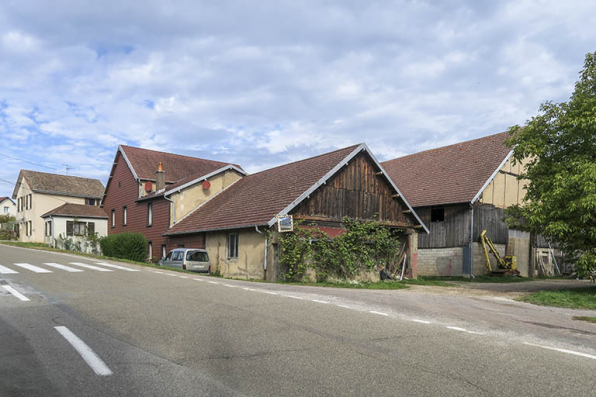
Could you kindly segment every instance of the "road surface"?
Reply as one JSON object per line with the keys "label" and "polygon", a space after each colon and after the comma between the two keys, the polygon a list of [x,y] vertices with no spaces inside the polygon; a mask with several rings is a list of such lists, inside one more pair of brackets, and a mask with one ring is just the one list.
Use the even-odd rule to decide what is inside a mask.
{"label": "road surface", "polygon": [[596,384],[596,325],[572,320],[573,315],[596,316],[596,312],[539,307],[513,301],[502,295],[449,292],[445,289],[417,288],[390,291],[319,288],[229,280],[82,257],[0,245],[0,396],[408,396],[595,396]]}

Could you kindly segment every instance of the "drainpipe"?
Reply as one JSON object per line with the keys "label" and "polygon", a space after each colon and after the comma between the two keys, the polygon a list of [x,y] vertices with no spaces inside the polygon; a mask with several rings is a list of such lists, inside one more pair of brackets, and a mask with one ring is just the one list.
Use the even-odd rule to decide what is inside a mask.
{"label": "drainpipe", "polygon": [[267,271],[267,264],[268,244],[268,240],[267,235],[259,230],[257,225],[255,225],[255,230],[260,234],[265,236],[264,258],[264,262],[263,266],[264,272],[264,278],[266,281]]}
{"label": "drainpipe", "polygon": [[173,226],[176,222],[176,219],[175,206],[174,202],[164,194],[164,198],[171,203],[172,215],[172,224]]}
{"label": "drainpipe", "polygon": [[474,239],[473,241],[474,229],[474,207],[472,203],[470,205],[470,235],[469,252],[470,256],[469,271],[469,275],[471,278],[475,278],[473,274],[473,247]]}

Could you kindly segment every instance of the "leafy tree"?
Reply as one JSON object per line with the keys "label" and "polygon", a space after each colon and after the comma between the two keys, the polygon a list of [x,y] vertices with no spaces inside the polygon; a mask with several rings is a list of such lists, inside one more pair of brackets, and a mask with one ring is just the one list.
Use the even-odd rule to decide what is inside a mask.
{"label": "leafy tree", "polygon": [[579,273],[584,274],[596,268],[596,52],[586,55],[584,67],[580,73],[580,78],[569,101],[561,103],[546,102],[540,106],[540,112],[522,127],[516,126],[510,128],[511,137],[508,141],[508,145],[513,148],[513,159],[527,164],[520,178],[528,180],[527,191],[523,205],[510,208],[505,215],[510,226],[538,233],[559,242],[567,254],[577,258],[576,269]]}

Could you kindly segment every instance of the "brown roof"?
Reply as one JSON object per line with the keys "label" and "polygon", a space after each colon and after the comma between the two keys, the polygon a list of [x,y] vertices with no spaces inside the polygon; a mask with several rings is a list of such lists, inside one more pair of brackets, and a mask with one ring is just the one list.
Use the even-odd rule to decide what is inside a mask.
{"label": "brown roof", "polygon": [[162,162],[165,173],[167,183],[173,183],[191,175],[204,175],[230,164],[222,162],[169,153],[133,147],[124,145],[119,145],[131,165],[138,178],[144,180],[155,180],[155,174],[158,168],[159,162]]}
{"label": "brown roof", "polygon": [[13,198],[16,198],[17,190],[20,183],[23,177],[27,181],[32,191],[40,193],[43,193],[75,197],[96,198],[102,198],[104,191],[104,186],[98,179],[94,179],[63,175],[46,173],[42,172],[26,170],[21,170],[15,189],[13,193]]}
{"label": "brown roof", "polygon": [[383,162],[382,165],[412,206],[416,207],[471,202],[475,196],[507,156],[511,149],[504,144],[504,140],[510,136],[506,132],[426,151]]}
{"label": "brown roof", "polygon": [[280,166],[244,177],[208,201],[204,205],[171,228],[165,235],[178,234],[193,232],[265,225],[274,217],[315,184],[359,146],[356,145],[314,157]]}
{"label": "brown roof", "polygon": [[107,219],[108,217],[103,209],[97,206],[86,205],[66,203],[48,212],[41,216],[43,218],[49,216],[61,216],[82,217],[103,218]]}

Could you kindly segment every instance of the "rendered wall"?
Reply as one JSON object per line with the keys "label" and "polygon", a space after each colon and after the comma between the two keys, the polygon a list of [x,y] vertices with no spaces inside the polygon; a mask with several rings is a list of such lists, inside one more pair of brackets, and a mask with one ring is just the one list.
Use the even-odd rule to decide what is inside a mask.
{"label": "rendered wall", "polygon": [[[206,242],[206,249],[209,254],[212,272],[219,271],[225,277],[229,277],[241,279],[264,279],[265,236],[258,233],[254,230],[246,229],[239,229],[222,232],[217,232],[207,233]],[[228,259],[228,250],[227,246],[228,236],[231,233],[239,233],[238,246],[238,258]],[[272,251],[271,246],[269,250]]]}
{"label": "rendered wall", "polygon": [[[45,243],[55,247],[56,241],[60,241],[60,237],[63,239],[67,237],[66,225],[67,221],[74,221],[75,217],[55,217],[49,218],[50,217],[44,219],[44,235]],[[100,238],[108,235],[108,220],[106,219],[76,217],[76,222],[83,222],[87,223],[92,222],[94,223],[94,229]],[[75,243],[81,243],[82,252],[93,253],[90,249],[85,249],[85,238],[77,236],[71,236],[70,239]],[[45,222],[49,221],[53,222],[51,226],[52,232],[52,236],[45,236]],[[100,250],[99,243],[97,249]],[[64,248],[60,246],[56,248]]]}
{"label": "rendered wall", "polygon": [[[26,209],[17,213],[16,217],[19,224],[19,241],[26,242],[35,242],[44,243],[44,219],[41,218],[42,215],[66,203],[81,204],[85,204],[85,198],[43,194],[37,193],[31,191],[27,182],[23,178],[17,192],[17,202],[20,197],[24,197],[29,194],[32,194],[32,204],[31,209]],[[32,235],[26,236],[26,221],[32,221]]]}
{"label": "rendered wall", "polygon": [[[517,180],[517,176],[522,170],[523,165],[518,162],[514,166],[511,159],[504,164],[500,171],[484,190],[479,200],[482,204],[491,204],[499,208],[505,208],[517,204],[521,204],[525,193],[524,186],[529,182],[525,180]],[[527,163],[524,160],[523,164]]]}
{"label": "rendered wall", "polygon": [[[172,194],[170,198],[174,203],[176,222],[180,221],[183,217],[187,215],[209,199],[241,178],[240,174],[232,170],[227,170],[208,179],[211,185],[208,190],[203,190],[202,183],[197,183],[177,193]],[[173,216],[169,225],[173,225],[174,221]]]}

